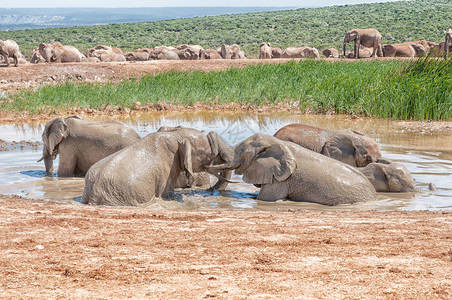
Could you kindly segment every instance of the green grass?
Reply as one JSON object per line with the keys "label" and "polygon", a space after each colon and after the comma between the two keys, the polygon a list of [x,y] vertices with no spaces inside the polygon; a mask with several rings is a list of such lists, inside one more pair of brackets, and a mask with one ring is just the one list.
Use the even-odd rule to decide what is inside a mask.
{"label": "green grass", "polygon": [[0,40],[13,39],[17,41],[24,55],[29,57],[32,49],[36,48],[41,42],[51,42],[58,41],[66,45],[73,45],[83,52],[87,49],[100,44],[113,45],[127,51],[144,47],[153,47],[161,45],[198,44],[206,48],[219,48],[222,43],[231,44],[235,43],[240,45],[248,57],[258,57],[259,44],[264,41],[269,42],[274,46],[285,48],[291,46],[311,46],[322,50],[329,47],[341,49],[344,33],[353,28],[366,28],[373,27],[379,30],[383,37],[382,43],[395,43],[423,39],[439,42],[444,41],[445,31],[452,25],[452,0],[414,0],[412,1],[403,1],[336,6],[268,12],[228,15],[161,21],[74,27],[0,32]]}
{"label": "green grass", "polygon": [[293,61],[283,64],[269,64],[247,67],[243,69],[232,68],[221,72],[171,72],[144,77],[140,80],[132,79],[117,83],[86,83],[68,82],[55,86],[44,86],[35,91],[22,91],[1,100],[0,109],[18,112],[27,111],[33,114],[50,113],[55,109],[63,110],[77,106],[88,108],[101,109],[107,105],[132,108],[137,100],[143,104],[162,102],[166,103],[188,105],[198,102],[209,104],[215,101],[222,103],[233,102],[256,105],[275,104],[287,101],[297,103],[302,110],[308,108],[316,112],[324,112],[332,109],[337,113],[356,113],[367,116],[383,118],[404,119],[421,119],[452,120],[452,60],[432,59],[425,58],[414,61],[360,61],[352,62],[340,61],[332,63],[327,61],[305,60],[298,63]]}

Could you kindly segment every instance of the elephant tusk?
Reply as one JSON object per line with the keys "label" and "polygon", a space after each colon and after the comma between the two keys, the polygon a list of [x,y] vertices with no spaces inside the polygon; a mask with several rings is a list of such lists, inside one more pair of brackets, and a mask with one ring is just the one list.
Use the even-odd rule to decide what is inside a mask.
{"label": "elephant tusk", "polygon": [[41,162],[44,158],[44,156],[43,156],[36,162]]}

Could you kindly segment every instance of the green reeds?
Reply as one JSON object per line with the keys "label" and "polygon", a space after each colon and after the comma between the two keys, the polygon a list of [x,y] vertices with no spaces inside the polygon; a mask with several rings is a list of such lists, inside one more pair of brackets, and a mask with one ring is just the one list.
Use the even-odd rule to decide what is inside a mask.
{"label": "green reeds", "polygon": [[188,105],[198,102],[207,104],[233,102],[258,105],[272,105],[282,102],[298,103],[301,109],[308,108],[315,112],[323,112],[333,110],[337,113],[356,113],[372,117],[402,119],[438,119],[448,120],[452,119],[452,60],[423,58],[417,60],[395,61],[338,61],[334,62],[315,60],[292,61],[282,64],[266,64],[247,67],[243,69],[234,68],[219,72],[171,72],[135,79],[126,80],[119,83],[86,83],[68,82],[54,86],[44,86],[35,91],[23,91],[0,100],[0,109],[20,112],[25,110],[35,114],[76,107],[100,109],[106,105],[132,108],[137,100],[143,104],[160,102],[164,103]]}

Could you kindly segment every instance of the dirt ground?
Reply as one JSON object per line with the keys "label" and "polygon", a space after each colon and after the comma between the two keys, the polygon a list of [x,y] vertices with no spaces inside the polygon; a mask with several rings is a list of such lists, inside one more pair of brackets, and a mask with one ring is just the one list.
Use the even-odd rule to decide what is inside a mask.
{"label": "dirt ground", "polygon": [[[0,298],[123,298],[196,299],[205,298],[240,299],[452,299],[452,211],[430,212],[425,211],[391,212],[358,211],[354,212],[277,211],[156,211],[134,208],[112,208],[65,204],[19,198],[0,195]],[[23,65],[8,68],[0,67],[0,91],[12,91],[66,80],[95,81],[118,80],[171,70],[219,70],[261,63],[281,63],[285,60],[254,60],[220,61],[177,61],[169,62],[49,64]],[[403,122],[401,126],[408,130],[422,130],[426,128],[450,130],[452,122],[426,122],[420,128],[419,122]],[[17,115],[9,118],[0,118],[0,122],[18,122]]]}
{"label": "dirt ground", "polygon": [[240,299],[452,299],[452,212],[382,212],[248,211],[154,211],[131,208],[113,208],[73,205],[31,200],[13,197],[0,197],[0,298],[107,298],[198,299],[205,298]]}

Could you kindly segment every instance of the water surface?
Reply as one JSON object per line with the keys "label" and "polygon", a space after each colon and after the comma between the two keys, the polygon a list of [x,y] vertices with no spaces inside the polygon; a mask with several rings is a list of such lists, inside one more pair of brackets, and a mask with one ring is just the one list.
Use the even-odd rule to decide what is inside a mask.
{"label": "water surface", "polygon": [[[273,202],[256,201],[258,189],[246,183],[230,184],[226,191],[216,191],[212,193],[203,190],[189,189],[178,191],[174,200],[162,200],[144,206],[157,209],[248,209],[272,210],[279,209],[352,210],[452,210],[452,130],[429,130],[428,124],[414,129],[406,128],[393,121],[369,119],[364,118],[353,120],[347,116],[299,115],[285,112],[266,114],[195,112],[142,113],[116,118],[130,125],[142,136],[155,131],[161,126],[175,126],[180,125],[208,132],[215,131],[230,144],[235,144],[255,133],[259,132],[273,135],[279,128],[291,123],[302,123],[330,129],[352,129],[357,130],[373,138],[379,143],[384,156],[407,167],[416,181],[416,185],[426,192],[414,195],[410,193],[380,193],[378,200],[364,203],[331,207],[315,204],[281,200]],[[26,146],[24,151],[18,147],[12,151],[0,152],[0,194],[16,194],[27,197],[55,201],[61,201],[81,205],[79,200],[83,192],[84,178],[62,178],[45,176],[43,163],[36,163],[42,153],[42,145],[38,149]],[[10,142],[15,141],[40,141],[44,124],[35,123],[24,125],[0,125],[0,139]],[[435,183],[436,191],[428,191],[429,182]],[[94,120],[108,119],[106,117],[85,117]],[[234,175],[233,180],[240,181],[240,176]],[[58,163],[57,159],[54,165],[56,170]]]}

